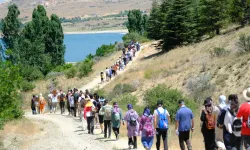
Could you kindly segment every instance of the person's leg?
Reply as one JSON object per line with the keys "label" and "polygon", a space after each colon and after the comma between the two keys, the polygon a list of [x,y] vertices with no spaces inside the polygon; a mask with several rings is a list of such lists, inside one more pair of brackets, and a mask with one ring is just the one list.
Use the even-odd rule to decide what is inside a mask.
{"label": "person's leg", "polygon": [[250,136],[242,135],[242,139],[244,146],[246,150],[250,150]]}
{"label": "person's leg", "polygon": [[62,101],[59,102],[61,113],[62,115]]}
{"label": "person's leg", "polygon": [[108,138],[111,138],[111,120],[109,120],[108,123]]}
{"label": "person's leg", "polygon": [[164,150],[168,150],[168,145],[167,136],[167,132],[169,131],[165,130],[167,131],[163,131],[162,134],[163,141],[164,145]]}
{"label": "person's leg", "polygon": [[94,116],[92,116],[91,119],[90,128],[91,126],[91,134],[94,134]]}
{"label": "person's leg", "polygon": [[148,137],[143,137],[142,135],[141,140],[143,146],[146,150],[149,149],[148,141]]}
{"label": "person's leg", "polygon": [[185,150],[184,140],[185,136],[185,132],[181,132],[180,130],[179,135],[179,145],[181,150]]}
{"label": "person's leg", "polygon": [[128,137],[128,144],[130,148],[133,144],[133,142],[132,137]]}
{"label": "person's leg", "polygon": [[112,127],[114,133],[117,139],[117,129],[114,127]]}
{"label": "person's leg", "polygon": [[90,117],[87,117],[87,126],[88,132],[90,135],[90,121],[91,121]]}
{"label": "person's leg", "polygon": [[154,140],[154,136],[150,137],[149,136],[148,143],[148,149],[150,150],[153,144]]}
{"label": "person's leg", "polygon": [[159,150],[160,150],[160,144],[161,136],[161,132],[157,127],[156,132],[156,149]]}
{"label": "person's leg", "polygon": [[134,149],[138,148],[137,147],[137,137],[135,135],[133,138],[134,145]]}
{"label": "person's leg", "polygon": [[[190,138],[190,131],[185,131],[184,134],[183,138],[187,146],[187,148],[188,150],[192,150],[192,148]],[[185,146],[184,144],[184,148],[185,150]]]}
{"label": "person's leg", "polygon": [[107,138],[107,127],[108,125],[107,120],[104,120],[104,137]]}

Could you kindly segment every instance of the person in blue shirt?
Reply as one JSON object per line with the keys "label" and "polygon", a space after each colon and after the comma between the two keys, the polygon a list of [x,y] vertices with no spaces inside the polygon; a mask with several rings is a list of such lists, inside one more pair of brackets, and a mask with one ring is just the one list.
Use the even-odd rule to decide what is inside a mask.
{"label": "person in blue shirt", "polygon": [[192,148],[190,140],[190,131],[193,132],[194,126],[194,116],[191,110],[185,106],[184,100],[179,100],[178,102],[180,109],[177,111],[175,119],[176,123],[175,130],[176,128],[176,135],[178,135],[179,139],[179,143],[181,150],[185,150],[185,149],[184,140],[187,146],[188,150],[192,150]]}

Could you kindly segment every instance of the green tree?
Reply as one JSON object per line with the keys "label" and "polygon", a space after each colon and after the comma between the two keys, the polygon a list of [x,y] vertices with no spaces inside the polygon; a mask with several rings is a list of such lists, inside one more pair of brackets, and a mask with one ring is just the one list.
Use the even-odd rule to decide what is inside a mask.
{"label": "green tree", "polygon": [[45,36],[45,41],[46,53],[50,54],[52,62],[51,61],[52,66],[55,66],[62,65],[65,63],[64,56],[65,52],[64,37],[62,26],[58,16],[54,14],[52,14],[50,18],[51,18],[48,24],[48,28],[47,32]]}
{"label": "green tree", "polygon": [[142,35],[144,30],[143,25],[143,18],[142,14],[140,10],[131,10],[130,12],[129,10],[128,17],[128,22],[127,27],[130,33],[131,32],[137,32]]}
{"label": "green tree", "polygon": [[192,4],[190,0],[174,0],[170,7],[168,13],[167,11],[166,17],[164,23],[163,31],[163,35],[164,45],[163,43],[164,50],[168,50],[178,45],[179,45],[192,42],[192,40],[196,35],[195,27],[195,23],[193,19],[193,14],[191,9],[192,7],[191,3]]}
{"label": "green tree", "polygon": [[230,16],[233,23],[238,23],[242,25],[240,26],[245,26],[245,25],[250,19],[250,1],[248,0],[231,0],[230,3]]}
{"label": "green tree", "polygon": [[19,40],[20,26],[21,24],[19,20],[18,19],[19,14],[20,16],[20,12],[17,6],[18,5],[13,4],[8,7],[8,12],[7,16],[3,19],[2,20],[2,27],[1,29],[3,33],[3,40],[5,47],[5,48],[9,49],[8,52],[8,59],[12,61],[14,63],[18,63],[20,57],[19,54],[19,46],[18,42]]}
{"label": "green tree", "polygon": [[216,34],[220,34],[220,31],[221,29],[225,24],[228,17],[228,5],[227,0],[201,0],[201,25],[203,28],[204,32],[213,35],[215,31]]}
{"label": "green tree", "polygon": [[21,98],[18,91],[20,88],[20,84],[22,81],[22,79],[19,72],[20,72],[19,68],[15,65],[13,65],[9,62],[8,61],[4,62],[0,62],[0,73],[1,71],[0,78],[0,128],[4,127],[3,126],[4,122],[21,117],[23,114],[21,107]]}

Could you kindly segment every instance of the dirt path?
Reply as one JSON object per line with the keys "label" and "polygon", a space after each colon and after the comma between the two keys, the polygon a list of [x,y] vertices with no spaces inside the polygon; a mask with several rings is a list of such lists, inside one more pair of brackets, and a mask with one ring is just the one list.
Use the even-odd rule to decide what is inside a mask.
{"label": "dirt path", "polygon": [[[105,86],[108,82],[101,83],[100,77],[99,75],[95,77],[92,81],[78,89],[84,91],[87,89],[92,89],[101,88]],[[142,51],[144,49],[148,47],[150,45],[149,44],[141,46],[141,50],[140,51],[136,53],[136,57],[134,57],[132,62],[129,63],[123,71],[118,71],[118,75],[114,77],[113,77],[111,81],[115,79],[116,77],[120,76],[130,68],[134,66],[132,65],[137,62],[136,61],[138,57]]]}

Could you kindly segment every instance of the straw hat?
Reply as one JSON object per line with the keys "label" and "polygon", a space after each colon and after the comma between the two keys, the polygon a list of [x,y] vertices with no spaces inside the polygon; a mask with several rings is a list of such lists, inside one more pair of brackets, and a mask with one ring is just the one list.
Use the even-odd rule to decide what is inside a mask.
{"label": "straw hat", "polygon": [[250,101],[250,87],[247,88],[247,89],[243,91],[243,97],[248,101]]}
{"label": "straw hat", "polygon": [[85,98],[85,101],[90,101],[90,98]]}

